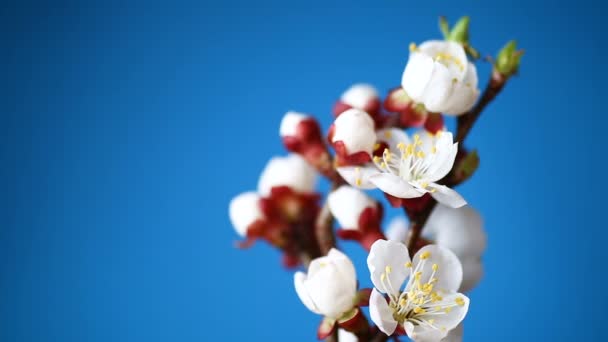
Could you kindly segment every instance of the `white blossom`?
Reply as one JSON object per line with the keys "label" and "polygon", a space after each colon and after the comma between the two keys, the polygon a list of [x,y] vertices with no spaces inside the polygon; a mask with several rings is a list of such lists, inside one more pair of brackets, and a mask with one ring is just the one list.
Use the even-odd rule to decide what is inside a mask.
{"label": "white blossom", "polygon": [[436,183],[448,174],[453,167],[458,148],[458,143],[453,143],[453,137],[451,133],[446,131],[440,131],[433,135],[425,131],[414,135],[413,142],[403,130],[393,128],[378,131],[378,139],[387,142],[389,146],[384,152],[382,157],[374,157],[372,163],[359,167],[348,166],[338,168],[338,172],[351,185],[366,189],[377,187],[384,192],[397,198],[416,198],[428,193],[439,202],[455,208],[465,205],[466,201],[455,191],[443,185]]}
{"label": "white blossom", "polygon": [[359,219],[363,211],[367,208],[376,208],[377,204],[373,199],[360,190],[347,185],[344,185],[331,192],[328,196],[328,204],[331,212],[343,229],[357,229]]}
{"label": "white blossom", "polygon": [[440,41],[434,40],[425,42],[418,47],[412,44],[410,56],[402,77],[402,86],[407,93],[415,102],[422,103],[428,111],[456,115],[463,114],[473,106],[479,95],[477,71],[474,64],[468,62],[464,48],[458,43],[450,41]]}
{"label": "white blossom", "polygon": [[[367,262],[374,287],[370,299],[370,317],[381,331],[388,335],[392,335],[398,325],[402,326],[410,338],[417,342],[438,342],[443,338],[463,320],[468,310],[469,298],[457,291],[462,279],[462,267],[457,257],[449,250],[436,245],[426,245],[411,260],[406,246],[396,241],[377,240],[372,246]],[[388,300],[381,293],[388,295]]]}
{"label": "white blossom", "polygon": [[265,218],[259,206],[260,196],[254,192],[245,192],[234,197],[229,204],[229,217],[237,233],[241,236],[245,236],[250,225],[259,219]]}
{"label": "white blossom", "polygon": [[317,173],[303,158],[296,154],[290,154],[285,157],[273,157],[267,164],[260,177],[258,184],[258,192],[263,196],[268,196],[273,187],[284,186],[290,187],[294,191],[303,193],[314,192],[317,180]]}
{"label": "white blossom", "polygon": [[344,254],[336,249],[331,249],[327,256],[314,259],[310,264],[307,274],[302,272],[297,272],[294,276],[294,283],[296,291],[300,299],[307,308],[313,312],[332,319],[337,319],[355,306],[355,300],[357,292],[357,280],[354,266],[351,260]]}

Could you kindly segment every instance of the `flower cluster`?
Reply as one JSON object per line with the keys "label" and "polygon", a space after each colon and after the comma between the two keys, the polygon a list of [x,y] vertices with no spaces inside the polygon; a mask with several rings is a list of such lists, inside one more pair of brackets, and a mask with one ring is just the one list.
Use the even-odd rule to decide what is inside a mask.
{"label": "flower cluster", "polygon": [[[403,335],[417,342],[455,342],[463,339],[463,321],[468,311],[470,300],[465,294],[478,284],[483,274],[482,255],[486,247],[486,236],[481,217],[454,188],[470,178],[479,164],[478,152],[464,148],[463,141],[481,111],[519,68],[521,54],[511,42],[500,52],[481,102],[475,60],[479,54],[468,40],[469,17],[463,17],[451,30],[443,18],[440,23],[445,39],[410,44],[410,55],[401,77],[401,85],[388,91],[383,100],[378,89],[368,84],[355,84],[341,94],[333,107],[333,122],[325,134],[317,120],[311,115],[293,111],[286,112],[279,126],[279,136],[290,155],[272,158],[261,173],[257,190],[239,194],[230,202],[229,215],[236,232],[244,239],[238,245],[246,248],[260,239],[281,250],[285,267],[301,266],[305,269],[294,274],[295,292],[306,308],[322,317],[317,333],[319,339],[331,337],[340,341],[397,340]],[[369,252],[367,262],[372,288],[360,288],[354,264],[338,247],[340,241],[354,241]],[[396,217],[383,229],[384,210],[382,196],[393,207],[402,209],[408,218]],[[324,176],[331,184],[331,189],[325,198],[316,188],[318,175]],[[453,134],[446,128],[451,117],[456,117],[456,130]],[[370,323],[361,310],[362,306],[369,306]],[[376,189],[380,197],[368,191]]]}

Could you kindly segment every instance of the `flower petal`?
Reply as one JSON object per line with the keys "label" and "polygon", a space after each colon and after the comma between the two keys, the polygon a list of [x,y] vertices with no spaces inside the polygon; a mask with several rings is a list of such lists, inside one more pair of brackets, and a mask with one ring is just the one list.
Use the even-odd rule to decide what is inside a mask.
{"label": "flower petal", "polygon": [[463,338],[463,323],[460,323],[457,327],[449,331],[446,337],[441,340],[441,342],[462,342]]}
{"label": "flower petal", "polygon": [[296,272],[294,275],[294,284],[296,292],[298,296],[304,305],[311,311],[317,314],[321,314],[321,313],[309,295],[304,284],[307,278],[306,274],[302,272]]}
{"label": "flower petal", "polygon": [[433,210],[426,224],[422,235],[440,246],[448,248],[456,254],[459,258],[468,257],[479,258],[482,254],[486,247],[487,241],[486,233],[483,227],[482,219],[478,212],[470,206],[464,206],[460,208],[452,208],[439,203]]}
{"label": "flower petal", "polygon": [[446,63],[450,71],[450,74],[459,81],[462,81],[465,77],[466,73],[467,61],[466,53],[461,44],[452,41],[438,40],[432,40],[422,43],[418,48],[420,52],[434,59],[445,58],[450,60]]}
{"label": "flower petal", "polygon": [[370,316],[371,320],[375,323],[382,332],[389,336],[393,334],[398,324],[393,317],[393,312],[383,295],[375,289],[371,292],[370,300],[370,304],[369,308]]}
{"label": "flower petal", "polygon": [[259,206],[260,196],[254,192],[247,192],[240,194],[232,199],[229,205],[229,214],[230,220],[238,234],[243,237],[245,236],[250,225],[258,219],[263,219],[264,216]]}
{"label": "flower petal", "polygon": [[339,329],[338,332],[338,341],[343,342],[357,342],[359,341],[357,336],[354,334],[343,329]]}
{"label": "flower petal", "polygon": [[367,264],[371,275],[372,282],[377,289],[384,293],[389,293],[395,296],[399,296],[401,287],[405,280],[409,275],[410,269],[405,266],[410,262],[409,254],[406,246],[399,242],[383,240],[377,240],[371,247],[367,260]]}
{"label": "flower petal", "polygon": [[472,108],[479,96],[480,92],[477,86],[477,72],[474,64],[468,63],[466,74],[463,80],[454,84],[454,88],[444,111],[448,115],[457,116],[463,114]]}
{"label": "flower petal", "polygon": [[370,197],[360,190],[356,188],[347,185],[343,185],[329,194],[327,200],[328,205],[332,214],[338,221],[342,228],[357,229],[359,219],[363,211],[367,208],[376,208],[376,202]]}
{"label": "flower petal", "polygon": [[442,331],[438,329],[434,329],[425,325],[415,325],[408,321],[404,322],[404,329],[409,337],[416,342],[437,342],[447,335],[447,331]]}
{"label": "flower petal", "polygon": [[328,252],[327,258],[332,262],[337,265],[338,270],[341,274],[343,279],[342,281],[346,283],[350,283],[352,285],[349,287],[354,287],[356,291],[357,283],[356,271],[353,263],[348,256],[337,249],[333,248]]}
{"label": "flower petal", "polygon": [[459,208],[467,204],[466,200],[457,192],[451,189],[446,186],[437,184],[432,182],[429,186],[431,189],[435,189],[437,191],[431,191],[431,196],[440,203],[453,208]]}
{"label": "flower petal", "polygon": [[398,143],[402,143],[406,145],[410,143],[410,139],[404,130],[396,128],[384,128],[386,129],[381,129],[376,132],[377,140],[385,142],[389,145],[389,149],[395,154],[399,155],[397,147]]}
{"label": "flower petal", "polygon": [[[432,276],[437,280],[434,286],[434,290],[450,292],[455,291],[459,288],[462,281],[462,267],[461,263],[455,254],[448,249],[437,245],[427,245],[420,249],[413,258],[413,269],[422,273],[420,278],[423,283],[429,282]],[[437,270],[433,271],[433,264],[437,264]],[[407,285],[413,285],[412,281]]]}
{"label": "flower petal", "polygon": [[403,216],[399,216],[391,220],[385,232],[386,237],[391,240],[403,243],[405,242],[409,229],[407,220]]}
{"label": "flower petal", "polygon": [[447,102],[452,92],[454,83],[453,82],[453,77],[448,68],[439,62],[435,62],[430,81],[427,86],[421,99],[427,110],[430,112],[442,113],[446,108]]}
{"label": "flower petal", "polygon": [[305,193],[314,191],[317,180],[317,172],[309,165],[307,161],[297,154],[290,154],[285,157],[274,157],[268,162],[261,175],[258,184],[258,192],[263,196],[269,195],[273,187],[282,186],[287,186],[296,191]]}
{"label": "flower petal", "polygon": [[458,291],[463,292],[467,292],[473,289],[479,282],[483,276],[483,265],[481,259],[468,257],[468,258],[461,259],[463,270],[463,280]]}
{"label": "flower petal", "polygon": [[369,102],[379,98],[378,92],[375,87],[369,84],[362,83],[358,83],[353,85],[344,92],[341,96],[340,100],[346,104],[352,107],[360,109],[364,109]]}
{"label": "flower petal", "polygon": [[463,294],[457,293],[452,293],[443,295],[443,300],[436,305],[441,305],[445,307],[451,307],[451,310],[442,315],[433,315],[429,317],[435,320],[433,324],[441,330],[445,330],[447,332],[457,327],[465,317],[469,307],[469,298]]}
{"label": "flower petal", "polygon": [[425,91],[433,73],[434,66],[434,62],[432,58],[422,53],[416,52],[412,52],[402,75],[402,87],[413,100],[417,102],[421,102]]}
{"label": "flower petal", "polygon": [[416,198],[420,197],[425,194],[418,190],[406,181],[397,176],[387,172],[383,172],[369,177],[369,181],[381,190],[386,193],[392,196],[400,198]]}
{"label": "flower petal", "polygon": [[374,165],[370,163],[363,166],[350,166],[338,167],[337,171],[346,182],[351,185],[358,188],[363,189],[374,189],[377,187],[369,181],[370,177],[379,173],[378,169]]}

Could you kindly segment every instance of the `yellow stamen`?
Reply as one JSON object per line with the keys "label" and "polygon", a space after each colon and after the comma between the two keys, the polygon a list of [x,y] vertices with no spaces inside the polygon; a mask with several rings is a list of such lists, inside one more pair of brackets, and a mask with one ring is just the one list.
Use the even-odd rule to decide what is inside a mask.
{"label": "yellow stamen", "polygon": [[420,259],[423,260],[428,259],[431,255],[432,254],[428,251],[426,251],[421,254]]}

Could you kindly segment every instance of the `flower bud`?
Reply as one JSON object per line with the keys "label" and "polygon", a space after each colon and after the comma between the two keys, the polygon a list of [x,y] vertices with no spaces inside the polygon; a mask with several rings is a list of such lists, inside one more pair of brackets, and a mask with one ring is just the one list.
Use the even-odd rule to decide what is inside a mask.
{"label": "flower bud", "polygon": [[376,134],[374,130],[374,123],[371,117],[367,113],[357,109],[349,109],[340,115],[334,122],[330,131],[330,140],[333,144],[337,154],[348,162],[350,156],[358,155],[356,162],[363,163],[369,161],[376,141]]}
{"label": "flower bud", "polygon": [[286,186],[297,192],[304,193],[314,192],[316,184],[317,176],[316,171],[301,157],[295,154],[291,154],[285,157],[273,157],[267,164],[260,177],[258,185],[258,192],[263,196],[268,196],[274,187]]}
{"label": "flower bud", "polygon": [[297,294],[305,306],[313,312],[332,319],[337,319],[350,310],[355,306],[354,301],[357,295],[357,280],[354,266],[351,260],[344,254],[336,249],[331,249],[327,256],[314,259],[309,266],[308,273],[298,272],[294,275],[294,283]]}
{"label": "flower bud", "polygon": [[300,113],[292,111],[288,111],[284,116],[281,122],[280,129],[280,135],[286,148],[290,151],[300,153],[304,153],[308,148],[313,148],[318,145],[323,145],[321,130],[317,121],[313,117]]}
{"label": "flower bud", "polygon": [[498,54],[496,59],[495,68],[502,76],[506,77],[510,77],[518,71],[523,50],[517,50],[517,46],[516,41],[512,40],[505,45]]}
{"label": "flower bud", "polygon": [[265,219],[259,205],[260,196],[254,192],[247,192],[240,194],[232,199],[229,205],[229,214],[230,220],[238,234],[244,238],[247,234],[248,229],[256,220]]}
{"label": "flower bud", "polygon": [[353,187],[347,185],[343,185],[329,194],[327,199],[330,210],[332,214],[337,220],[343,229],[358,229],[360,216],[366,208],[376,208],[377,203],[363,192]]}
{"label": "flower bud", "polygon": [[380,99],[377,91],[372,85],[361,83],[353,85],[342,94],[340,100],[334,105],[334,115],[338,116],[347,110],[353,108],[362,110],[368,113],[372,116],[379,114],[380,104]]}

